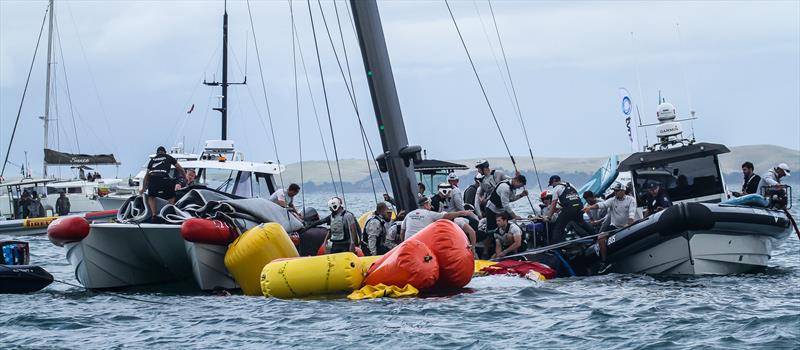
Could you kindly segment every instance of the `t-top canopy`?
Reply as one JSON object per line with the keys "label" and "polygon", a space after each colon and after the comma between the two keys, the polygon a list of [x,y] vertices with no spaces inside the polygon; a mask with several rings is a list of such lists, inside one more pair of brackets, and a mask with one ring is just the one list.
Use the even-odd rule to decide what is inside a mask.
{"label": "t-top canopy", "polygon": [[698,143],[696,144],[656,151],[646,152],[638,152],[631,155],[620,163],[618,167],[619,171],[629,171],[663,164],[708,156],[721,154],[731,152],[725,145],[709,143]]}

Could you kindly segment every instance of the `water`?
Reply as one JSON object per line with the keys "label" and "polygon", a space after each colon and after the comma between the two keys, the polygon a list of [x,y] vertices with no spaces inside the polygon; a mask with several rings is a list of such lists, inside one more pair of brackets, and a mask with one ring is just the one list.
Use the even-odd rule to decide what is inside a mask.
{"label": "water", "polygon": [[[0,295],[0,348],[156,348],[160,349],[191,348],[435,348],[495,349],[500,348],[547,348],[661,349],[684,348],[724,349],[800,349],[800,240],[793,234],[775,253],[765,273],[739,276],[688,278],[657,278],[635,275],[611,275],[535,282],[513,277],[494,276],[473,279],[467,292],[451,296],[394,300],[386,299],[352,302],[345,299],[288,301],[256,297],[127,293],[121,296],[93,292],[57,283],[34,295]],[[45,236],[30,238],[33,263],[43,265],[59,280],[77,284],[62,249],[51,245]],[[372,195],[348,194],[353,212],[359,214],[374,204]],[[307,201],[323,208],[327,196],[309,195]],[[793,213],[800,218],[799,205]]]}

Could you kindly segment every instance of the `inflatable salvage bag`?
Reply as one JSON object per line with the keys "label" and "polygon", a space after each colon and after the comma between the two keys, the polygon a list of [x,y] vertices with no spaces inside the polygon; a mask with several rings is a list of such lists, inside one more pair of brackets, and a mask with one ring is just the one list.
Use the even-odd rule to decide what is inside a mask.
{"label": "inflatable salvage bag", "polygon": [[369,271],[363,285],[375,286],[381,284],[392,286],[402,287],[408,284],[420,290],[433,288],[439,278],[439,265],[435,256],[424,243],[413,240],[409,240],[396,247],[383,258],[378,260]]}
{"label": "inflatable salvage bag", "polygon": [[363,278],[363,272],[357,256],[349,252],[275,261],[265,265],[261,274],[261,290],[266,297],[293,298],[350,292],[360,288]]}
{"label": "inflatable salvage bag", "polygon": [[226,267],[240,286],[245,295],[254,296],[262,295],[260,279],[261,272],[265,265],[276,259],[299,257],[298,252],[282,225],[275,223],[260,224],[247,231],[236,239],[229,247],[225,255],[224,262]]}

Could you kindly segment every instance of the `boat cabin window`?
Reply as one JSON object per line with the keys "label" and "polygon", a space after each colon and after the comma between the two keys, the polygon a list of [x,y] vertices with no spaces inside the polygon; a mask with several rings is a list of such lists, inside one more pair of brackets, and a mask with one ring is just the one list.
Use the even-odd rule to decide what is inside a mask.
{"label": "boat cabin window", "polygon": [[706,156],[706,157],[690,159],[656,166],[633,170],[632,174],[635,181],[638,205],[643,207],[646,203],[644,199],[647,192],[646,187],[653,182],[657,182],[661,184],[662,189],[666,190],[668,196],[672,202],[724,193],[722,180],[719,170],[718,160],[716,156]]}
{"label": "boat cabin window", "polygon": [[71,187],[67,188],[67,193],[72,194],[81,194],[82,192],[82,188],[80,187]]}
{"label": "boat cabin window", "polygon": [[253,197],[252,184],[252,179],[251,172],[239,172],[233,194],[240,196],[249,198]]}
{"label": "boat cabin window", "polygon": [[201,183],[210,188],[223,192],[232,193],[234,186],[236,177],[238,172],[234,170],[207,168],[200,170],[200,174],[197,175]]}
{"label": "boat cabin window", "polygon": [[255,198],[256,197],[268,199],[275,189],[273,184],[271,175],[266,174],[262,173],[256,173],[256,182],[254,182],[253,194]]}

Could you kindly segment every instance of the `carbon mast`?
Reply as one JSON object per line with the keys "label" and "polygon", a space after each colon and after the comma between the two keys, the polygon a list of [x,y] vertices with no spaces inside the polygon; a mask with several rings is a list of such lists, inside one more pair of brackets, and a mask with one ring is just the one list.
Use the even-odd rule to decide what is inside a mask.
{"label": "carbon mast", "polygon": [[[44,111],[44,116],[42,117],[44,125],[44,150],[48,149],[50,104],[51,80],[52,51],[54,12],[54,0],[50,0],[49,3],[50,12],[49,14],[48,35],[47,65],[46,72],[45,110]],[[46,159],[43,158],[43,177],[47,178],[48,172],[47,174],[48,167]]]}
{"label": "carbon mast", "polygon": [[416,183],[414,172],[414,163],[422,160],[420,146],[409,145],[400,107],[377,4],[375,0],[350,0],[351,7],[363,60],[380,137],[384,153],[378,156],[376,160],[382,172],[388,172],[392,189],[398,209],[409,211],[417,208]]}

